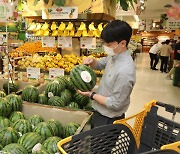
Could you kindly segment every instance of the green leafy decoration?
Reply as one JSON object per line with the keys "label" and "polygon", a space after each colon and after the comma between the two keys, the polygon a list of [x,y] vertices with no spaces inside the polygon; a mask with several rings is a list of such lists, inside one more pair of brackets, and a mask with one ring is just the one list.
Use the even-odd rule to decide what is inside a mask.
{"label": "green leafy decoration", "polygon": [[128,1],[124,0],[120,0],[120,4],[122,8],[124,11],[128,11],[129,5],[128,6]]}
{"label": "green leafy decoration", "polygon": [[33,5],[36,6],[40,0],[34,0],[34,1]]}
{"label": "green leafy decoration", "polygon": [[180,2],[180,0],[174,0],[175,3],[179,4]]}
{"label": "green leafy decoration", "polygon": [[44,3],[47,4],[49,3],[49,0],[44,0]]}
{"label": "green leafy decoration", "polygon": [[66,0],[53,0],[54,4],[57,6],[65,6],[66,2]]}

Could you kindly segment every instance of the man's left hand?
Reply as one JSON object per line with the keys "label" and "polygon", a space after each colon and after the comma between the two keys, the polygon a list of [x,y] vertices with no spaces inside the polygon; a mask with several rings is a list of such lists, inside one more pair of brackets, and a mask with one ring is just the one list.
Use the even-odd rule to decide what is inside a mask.
{"label": "man's left hand", "polygon": [[78,90],[78,94],[79,93],[82,95],[90,97],[92,93],[92,91],[85,92]]}

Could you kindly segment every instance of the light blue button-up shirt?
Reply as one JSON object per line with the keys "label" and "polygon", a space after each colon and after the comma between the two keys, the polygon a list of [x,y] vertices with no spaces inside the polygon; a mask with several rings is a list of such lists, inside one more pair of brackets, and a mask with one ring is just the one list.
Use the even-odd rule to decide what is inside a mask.
{"label": "light blue button-up shirt", "polygon": [[103,58],[98,61],[98,64],[96,69],[99,70],[105,69],[104,73],[101,80],[100,85],[97,91],[97,93],[106,97],[105,106],[104,106],[100,104],[95,101],[93,103],[93,108],[101,114],[110,118],[121,116],[122,114],[126,112],[130,104],[130,95],[135,84],[136,79],[135,66],[134,62],[131,56],[129,51],[128,50],[124,52],[114,56],[110,56],[106,57]]}

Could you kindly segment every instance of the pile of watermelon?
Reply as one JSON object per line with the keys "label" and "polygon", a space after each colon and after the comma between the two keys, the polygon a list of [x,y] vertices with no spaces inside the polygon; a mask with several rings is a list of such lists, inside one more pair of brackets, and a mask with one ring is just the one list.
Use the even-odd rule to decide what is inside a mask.
{"label": "pile of watermelon", "polygon": [[[58,153],[60,152],[57,146],[57,143],[63,138],[65,138],[72,135],[76,132],[80,125],[75,123],[70,123],[64,127],[62,125],[60,122],[53,119],[51,119],[45,122],[43,118],[42,117],[38,115],[34,115],[28,118],[21,112],[22,110],[22,101],[21,97],[14,94],[11,94],[0,99],[0,151],[10,154],[18,154],[41,153]],[[31,92],[34,92],[33,88]],[[35,98],[34,96],[33,99]]]}
{"label": "pile of watermelon", "polygon": [[22,95],[21,96],[23,100],[24,101],[36,103],[53,106],[70,108],[75,110],[80,109],[88,110],[92,110],[92,103],[89,97],[84,96],[76,92],[75,88],[72,83],[70,79],[70,81],[63,76],[59,76],[52,81],[48,83],[43,94],[39,94],[37,88],[33,86],[28,86],[22,91]]}

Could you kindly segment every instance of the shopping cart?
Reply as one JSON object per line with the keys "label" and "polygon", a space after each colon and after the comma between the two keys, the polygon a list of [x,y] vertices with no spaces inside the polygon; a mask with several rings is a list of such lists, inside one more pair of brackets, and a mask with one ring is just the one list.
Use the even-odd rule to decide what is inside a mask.
{"label": "shopping cart", "polygon": [[[174,121],[176,113],[180,113],[180,108],[171,105],[158,102],[154,100],[144,105],[146,106],[142,109],[139,113],[128,118],[123,119],[115,121],[113,125],[102,126],[82,133],[77,135],[71,136],[62,140],[58,143],[58,147],[63,154],[90,154],[88,153],[97,154],[107,154],[111,153],[120,154],[133,154],[145,152],[156,152],[164,145],[178,141],[180,141],[180,123]],[[166,109],[165,111],[172,113],[172,121],[157,114],[158,109],[160,106]],[[180,142],[176,143],[176,148],[172,148],[175,146],[169,146],[172,147],[168,150],[174,151],[180,153]],[[163,149],[162,148],[161,152],[166,152],[167,150]],[[166,154],[172,154],[170,153],[163,153]],[[137,149],[141,149],[138,151],[137,153]],[[157,151],[151,151],[155,149]]]}

